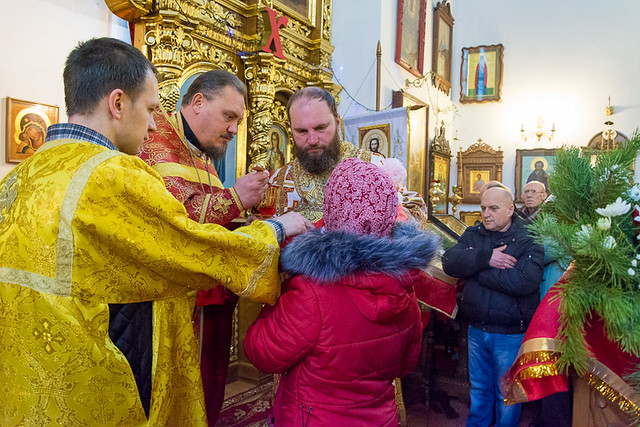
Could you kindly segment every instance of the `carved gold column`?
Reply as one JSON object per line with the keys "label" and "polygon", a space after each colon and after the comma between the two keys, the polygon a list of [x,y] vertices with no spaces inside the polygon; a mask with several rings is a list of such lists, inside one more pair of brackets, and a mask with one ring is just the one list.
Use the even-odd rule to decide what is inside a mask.
{"label": "carved gold column", "polygon": [[116,15],[134,24],[134,30],[135,38],[132,43],[147,55],[156,67],[158,72],[160,102],[163,108],[169,111],[175,111],[177,102],[180,95],[179,80],[184,71],[184,49],[193,45],[193,38],[190,34],[194,28],[188,28],[186,32],[183,27],[170,21],[166,22],[161,13],[150,13],[154,2],[149,0],[105,0],[106,5]]}
{"label": "carved gold column", "polygon": [[177,103],[180,96],[180,79],[183,74],[185,65],[183,59],[186,53],[193,44],[193,38],[182,26],[168,27],[159,17],[142,17],[142,25],[138,25],[136,29],[145,29],[143,36],[142,44],[151,60],[155,65],[158,71],[160,103],[165,110],[171,112],[176,111]]}
{"label": "carved gold column", "polygon": [[153,1],[131,0],[104,0],[113,13],[135,25],[135,37],[133,44],[145,53],[159,71],[159,82],[160,102],[167,111],[175,111],[180,94],[180,87],[190,76],[217,68],[225,70],[237,75],[241,73],[238,52],[254,51],[256,42],[254,37],[241,31],[245,21],[237,12],[214,1],[204,3],[200,0],[159,0]]}
{"label": "carved gold column", "polygon": [[263,52],[258,53],[246,59],[245,77],[247,82],[251,121],[249,129],[250,141],[248,148],[248,157],[250,161],[249,170],[256,166],[267,168],[267,150],[269,143],[268,139],[272,121],[271,113],[274,101],[276,86],[279,74],[277,70],[281,68],[285,62],[272,54]]}

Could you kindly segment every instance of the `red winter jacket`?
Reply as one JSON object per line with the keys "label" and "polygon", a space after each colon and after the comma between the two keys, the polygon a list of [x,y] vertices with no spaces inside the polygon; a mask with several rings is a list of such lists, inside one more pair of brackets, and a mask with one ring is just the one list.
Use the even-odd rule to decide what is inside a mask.
{"label": "red winter jacket", "polygon": [[[295,240],[286,248],[283,258],[284,269],[294,273],[305,270],[307,274],[294,277],[284,284],[287,289],[274,308],[266,307],[248,331],[244,341],[245,352],[250,361],[262,372],[283,374],[274,402],[273,421],[276,426],[300,426],[305,427],[328,426],[398,426],[392,381],[410,372],[416,365],[420,352],[422,328],[419,309],[412,285],[423,283],[424,275],[414,267],[427,265],[438,243],[431,235],[413,229],[417,234],[408,237],[379,239],[338,232],[322,234],[312,232]],[[413,252],[418,241],[429,250]],[[371,253],[376,253],[380,256],[372,260]]]}

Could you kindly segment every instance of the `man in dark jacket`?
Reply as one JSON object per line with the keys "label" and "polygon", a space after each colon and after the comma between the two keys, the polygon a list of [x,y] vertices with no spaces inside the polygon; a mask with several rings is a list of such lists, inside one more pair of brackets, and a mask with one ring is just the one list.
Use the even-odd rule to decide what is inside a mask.
{"label": "man in dark jacket", "polygon": [[468,340],[470,389],[471,407],[466,426],[487,426],[491,424],[494,407],[497,426],[517,426],[520,414],[520,405],[505,406],[500,389],[500,379],[515,360],[525,332],[539,301],[539,285],[542,278],[544,251],[528,234],[523,222],[514,212],[513,197],[508,189],[496,187],[488,189],[481,197],[481,207],[483,223],[467,228],[457,244],[445,252],[442,259],[443,269],[447,274],[465,280],[460,309],[469,323]]}

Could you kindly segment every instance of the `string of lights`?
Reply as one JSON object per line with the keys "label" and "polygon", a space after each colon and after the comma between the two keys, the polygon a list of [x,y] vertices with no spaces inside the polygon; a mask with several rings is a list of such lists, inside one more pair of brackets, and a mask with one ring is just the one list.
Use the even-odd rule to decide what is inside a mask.
{"label": "string of lights", "polygon": [[[351,95],[345,85],[341,81],[336,71],[332,67],[330,69],[336,82],[342,86],[344,92],[351,101],[345,113],[349,110],[354,103],[367,111],[376,111],[376,108],[371,108],[363,104],[354,97],[357,96],[362,86],[369,76],[373,67],[375,64],[375,59],[366,74],[357,90],[355,95]],[[389,69],[383,61],[382,64],[389,75],[395,84],[397,90],[400,90],[401,86],[397,81]],[[381,109],[382,111],[390,109],[393,105],[390,101],[385,107]]]}
{"label": "string of lights", "polygon": [[351,101],[344,113],[345,117],[349,111],[354,102],[361,107],[368,111],[376,111],[368,107],[361,103],[355,98],[358,94],[363,85],[372,69],[375,62],[373,62],[369,68],[365,76],[362,80],[355,94],[356,95],[351,95],[344,84],[340,80],[336,71],[332,67],[331,70],[333,76],[337,83],[341,85],[344,92],[348,97]]}

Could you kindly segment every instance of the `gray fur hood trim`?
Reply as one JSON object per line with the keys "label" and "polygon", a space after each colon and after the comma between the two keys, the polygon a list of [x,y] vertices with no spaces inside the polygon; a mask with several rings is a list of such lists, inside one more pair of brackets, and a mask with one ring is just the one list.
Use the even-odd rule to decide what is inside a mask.
{"label": "gray fur hood trim", "polygon": [[360,235],[339,231],[323,233],[319,231],[312,231],[297,237],[283,249],[281,257],[281,266],[288,274],[308,276],[321,282],[332,282],[341,277],[359,273],[384,273],[392,276],[399,277],[410,270],[417,269],[426,269],[440,245],[440,239],[434,234],[420,229],[413,223],[396,224],[390,236],[381,238],[369,235]]}

